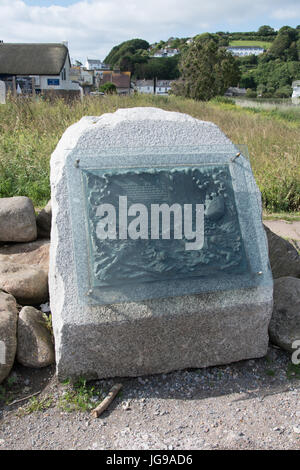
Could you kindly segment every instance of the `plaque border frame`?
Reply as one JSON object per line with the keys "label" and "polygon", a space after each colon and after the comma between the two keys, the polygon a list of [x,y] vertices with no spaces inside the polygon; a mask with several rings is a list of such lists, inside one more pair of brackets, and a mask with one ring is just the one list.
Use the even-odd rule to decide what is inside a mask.
{"label": "plaque border frame", "polygon": [[[273,281],[268,259],[262,260],[255,233],[259,233],[259,226],[262,222],[261,218],[254,217],[250,210],[249,197],[260,207],[258,213],[261,213],[261,205],[260,194],[252,182],[253,178],[246,151],[240,152],[240,148],[232,144],[219,146],[191,146],[131,148],[89,149],[85,152],[71,151],[68,156],[66,165],[69,205],[72,233],[73,252],[76,269],[78,296],[80,303],[91,305],[101,305],[137,301],[144,301],[149,299],[205,293],[225,290],[254,288]],[[123,169],[138,168],[142,169],[207,166],[210,165],[228,165],[235,197],[236,208],[238,213],[239,223],[250,271],[243,275],[223,274],[221,279],[205,278],[205,284],[202,277],[193,277],[161,281],[145,282],[136,282],[136,288],[132,289],[132,284],[112,286],[93,287],[90,274],[90,258],[87,221],[81,168],[87,170]]]}

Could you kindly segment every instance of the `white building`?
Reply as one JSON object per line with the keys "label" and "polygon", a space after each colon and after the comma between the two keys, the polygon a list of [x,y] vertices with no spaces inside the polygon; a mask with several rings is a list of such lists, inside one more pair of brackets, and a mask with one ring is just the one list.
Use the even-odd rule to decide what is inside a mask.
{"label": "white building", "polygon": [[89,71],[85,69],[81,66],[72,66],[70,70],[70,78],[73,82],[77,82],[81,85],[88,85],[92,86],[94,83],[94,71]]}
{"label": "white building", "polygon": [[145,80],[137,80],[136,83],[136,89],[139,93],[144,94],[169,95],[168,94],[169,90],[171,89],[171,85],[172,81],[168,80],[157,80],[155,86],[154,80],[147,80],[143,79]]}
{"label": "white building", "polygon": [[88,70],[109,70],[110,68],[110,66],[104,63],[100,60],[92,59],[88,59],[88,57],[85,64],[85,68]]}
{"label": "white building", "polygon": [[300,80],[297,80],[292,83],[293,92],[292,97],[292,101],[297,104],[300,104]]}
{"label": "white building", "polygon": [[168,95],[171,88],[172,81],[170,80],[157,80],[156,87],[156,95]]}
{"label": "white building", "polygon": [[154,80],[147,80],[143,79],[145,80],[137,80],[136,83],[136,89],[139,93],[144,94],[154,94]]}
{"label": "white building", "polygon": [[247,56],[254,55],[258,56],[264,52],[264,48],[259,47],[255,46],[229,46],[231,47],[227,47],[227,51],[231,53],[235,56],[243,57]]}
{"label": "white building", "polygon": [[160,50],[155,53],[154,53],[153,57],[161,58],[172,57],[180,53],[178,49],[166,48]]}
{"label": "white building", "polygon": [[80,91],[80,87],[70,79],[70,72],[71,64],[68,49],[66,43],[27,43],[0,43],[0,79],[4,80],[14,94],[17,90],[21,93],[31,91],[38,93],[51,90],[56,91]]}

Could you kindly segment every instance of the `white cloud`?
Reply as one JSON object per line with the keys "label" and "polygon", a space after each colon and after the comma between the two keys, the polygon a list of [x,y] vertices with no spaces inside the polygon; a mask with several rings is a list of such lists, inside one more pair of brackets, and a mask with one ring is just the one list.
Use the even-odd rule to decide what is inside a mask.
{"label": "white cloud", "polygon": [[290,21],[296,19],[298,19],[298,23],[300,23],[300,5],[298,1],[297,3],[292,9],[290,8],[279,8],[275,10],[272,14],[272,18],[283,21]]}
{"label": "white cloud", "polygon": [[211,1],[191,0],[153,0],[146,2],[135,0],[81,0],[67,6],[34,6],[26,4],[26,0],[0,0],[1,34],[0,38],[6,42],[59,42],[63,40],[69,40],[70,53],[72,57],[85,59],[86,56],[104,58],[113,46],[125,40],[137,37],[153,42],[173,36],[178,37],[191,36],[205,31],[228,30],[244,30],[255,29],[254,25],[271,24],[272,18],[276,21],[281,19],[292,20],[300,17],[299,0],[265,0],[262,4],[261,0],[253,0],[245,12],[245,3],[240,0],[215,0]]}

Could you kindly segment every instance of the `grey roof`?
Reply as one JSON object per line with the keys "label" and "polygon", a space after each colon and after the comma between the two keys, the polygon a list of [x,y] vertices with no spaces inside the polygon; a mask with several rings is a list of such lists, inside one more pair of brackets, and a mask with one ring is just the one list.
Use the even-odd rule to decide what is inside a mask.
{"label": "grey roof", "polygon": [[15,75],[59,75],[65,63],[68,53],[68,49],[65,45],[58,43],[0,43],[0,74]]}
{"label": "grey roof", "polygon": [[141,80],[136,80],[136,86],[140,87],[141,86],[154,86],[154,80],[153,80],[139,79]]}
{"label": "grey roof", "polygon": [[92,64],[102,64],[102,61],[97,59],[88,59],[87,57],[87,61]]}

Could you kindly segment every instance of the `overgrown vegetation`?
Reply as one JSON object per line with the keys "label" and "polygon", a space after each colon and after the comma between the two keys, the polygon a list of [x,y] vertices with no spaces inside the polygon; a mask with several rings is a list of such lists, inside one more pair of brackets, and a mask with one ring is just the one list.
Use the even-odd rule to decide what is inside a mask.
{"label": "overgrown vegetation", "polygon": [[240,57],[239,62],[242,75],[240,82],[240,86],[248,89],[248,95],[253,97],[257,96],[266,98],[270,97],[281,98],[290,97],[292,93],[291,83],[300,78],[300,26],[293,28],[284,25],[278,32],[269,46],[265,53],[258,56]]}
{"label": "overgrown vegetation", "polygon": [[105,59],[104,62],[111,65],[113,67],[117,66],[124,69],[134,72],[132,68],[136,62],[142,61],[146,61],[148,56],[147,50],[149,47],[149,43],[142,39],[133,39],[121,43],[113,48]]}
{"label": "overgrown vegetation", "polygon": [[30,414],[34,412],[40,411],[44,411],[52,407],[54,403],[54,401],[52,397],[47,396],[43,398],[33,397],[29,400],[29,402],[25,407],[20,409],[19,412],[20,415],[26,414]]}
{"label": "overgrown vegetation", "polygon": [[105,59],[105,62],[109,64],[114,68],[120,68],[121,71],[130,71],[135,79],[161,79],[170,80],[178,78],[179,76],[178,64],[179,56],[163,58],[155,58],[151,56],[157,48],[152,48],[152,54],[148,51],[149,47],[149,43],[141,39],[134,39],[132,40],[126,41],[114,47]]}
{"label": "overgrown vegetation", "polygon": [[16,377],[12,375],[6,379],[5,382],[0,385],[0,404],[4,403],[8,405],[11,401],[13,396],[13,388],[16,382]]}
{"label": "overgrown vegetation", "polygon": [[139,106],[156,106],[167,110],[183,112],[203,120],[213,121],[236,143],[248,146],[252,167],[263,198],[264,207],[270,212],[300,211],[300,111],[296,112],[274,110],[244,109],[222,100],[206,103],[178,97],[141,96],[123,97],[113,95],[102,97],[86,97],[83,102],[77,101],[72,104],[66,104],[60,99],[52,103],[45,101],[13,100],[0,107],[0,197],[8,197],[18,195],[25,195],[33,199],[34,204],[40,208],[50,199],[49,172],[49,159],[65,129],[85,115],[100,115],[107,112],[113,112],[119,108]]}
{"label": "overgrown vegetation", "polygon": [[289,362],[286,374],[288,379],[291,380],[296,379],[300,380],[300,364],[296,364],[290,363]]}
{"label": "overgrown vegetation", "polygon": [[[133,39],[122,43],[114,47],[104,60],[113,67],[117,67],[124,71],[131,71],[133,79],[153,79],[153,78],[174,80],[180,77],[181,81],[179,85],[192,73],[197,72],[197,85],[192,85],[196,81],[191,82],[192,92],[181,86],[182,95],[196,98],[194,90],[207,81],[207,77],[213,77],[212,88],[215,88],[215,80],[211,71],[211,67],[215,67],[217,63],[219,70],[219,82],[223,75],[227,75],[231,66],[228,62],[224,64],[227,46],[261,46],[266,51],[258,56],[252,55],[238,58],[237,61],[240,74],[239,86],[248,89],[248,97],[270,97],[281,98],[290,97],[292,93],[291,83],[300,78],[300,25],[295,28],[284,26],[277,31],[267,25],[263,25],[257,31],[243,32],[225,32],[221,31],[212,34],[208,33],[197,35],[193,38],[170,38],[166,41],[162,40],[151,45],[143,39]],[[197,62],[205,62],[202,57],[207,53],[202,49],[198,51],[199,59],[195,62],[195,51],[205,35],[210,37],[219,46],[218,59],[216,63],[206,62],[205,66],[199,68]],[[160,49],[176,48],[180,53],[174,57],[156,58],[152,57]],[[236,82],[236,75],[228,85],[234,86]],[[207,99],[202,94],[200,99]]]}

